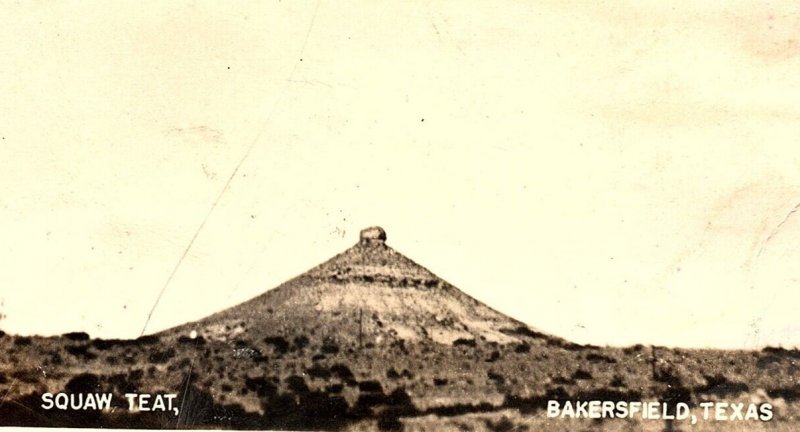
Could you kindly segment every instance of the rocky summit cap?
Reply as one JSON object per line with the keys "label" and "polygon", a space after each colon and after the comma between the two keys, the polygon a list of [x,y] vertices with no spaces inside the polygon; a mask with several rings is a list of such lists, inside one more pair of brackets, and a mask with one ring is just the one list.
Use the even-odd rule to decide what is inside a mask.
{"label": "rocky summit cap", "polygon": [[387,237],[385,230],[378,226],[374,226],[372,227],[366,228],[360,231],[360,243],[384,243]]}

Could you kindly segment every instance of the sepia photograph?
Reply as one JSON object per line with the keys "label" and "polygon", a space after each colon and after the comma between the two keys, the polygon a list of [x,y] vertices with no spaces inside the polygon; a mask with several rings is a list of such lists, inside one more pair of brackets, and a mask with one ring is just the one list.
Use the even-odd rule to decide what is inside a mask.
{"label": "sepia photograph", "polygon": [[785,2],[479,1],[121,1],[6,2],[0,5],[0,373],[0,431],[71,429],[150,430],[612,432],[794,431],[800,429],[800,83],[800,5]]}

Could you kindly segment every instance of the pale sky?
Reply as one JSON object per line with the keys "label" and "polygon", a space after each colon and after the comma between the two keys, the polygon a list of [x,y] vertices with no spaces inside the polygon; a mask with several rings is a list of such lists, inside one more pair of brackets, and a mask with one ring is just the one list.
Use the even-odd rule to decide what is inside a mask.
{"label": "pale sky", "polygon": [[0,262],[0,328],[11,333],[48,335],[81,330],[99,337],[137,337],[162,287],[239,163],[244,159],[165,292],[146,330],[152,332],[193,320],[249,299],[351,247],[363,226],[382,225],[390,245],[477,299],[536,328],[581,343],[624,345],[639,343],[692,347],[800,346],[800,324],[797,319],[800,265],[800,82],[800,5],[796,2],[525,2],[322,2],[25,2],[0,6]]}

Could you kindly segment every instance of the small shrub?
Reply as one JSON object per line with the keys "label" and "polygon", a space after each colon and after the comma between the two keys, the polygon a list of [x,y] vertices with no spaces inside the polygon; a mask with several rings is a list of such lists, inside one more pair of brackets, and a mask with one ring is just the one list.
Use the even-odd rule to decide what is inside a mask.
{"label": "small shrub", "polygon": [[335,383],[337,384],[331,384],[327,386],[326,386],[325,390],[327,393],[336,394],[340,393],[343,389],[343,385],[339,383]]}
{"label": "small shrub", "polygon": [[358,383],[359,390],[363,392],[367,392],[382,393],[383,389],[381,385],[378,381],[372,380],[364,381]]}
{"label": "small shrub", "polygon": [[352,371],[345,365],[340,363],[334,365],[330,367],[330,371],[335,375],[344,380],[354,378]]}
{"label": "small shrub", "polygon": [[587,360],[593,363],[605,363],[610,364],[617,363],[617,360],[612,358],[605,355],[593,353],[590,353],[585,356]]}
{"label": "small shrub", "polygon": [[626,355],[631,355],[635,353],[641,352],[644,348],[645,347],[641,344],[637,344],[631,347],[629,347],[623,348],[623,353],[628,354]]}
{"label": "small shrub", "polygon": [[294,345],[297,349],[302,349],[308,346],[310,341],[309,342],[309,338],[304,335],[300,335],[300,336],[295,337],[293,341]]}
{"label": "small shrub", "polygon": [[497,384],[504,384],[505,382],[505,378],[501,375],[491,370],[487,372],[487,374],[488,378]]}
{"label": "small shrub", "polygon": [[171,358],[175,357],[176,353],[174,349],[171,348],[165,351],[158,351],[150,354],[148,358],[150,363],[161,364],[165,363]]}
{"label": "small shrub", "polygon": [[285,354],[288,350],[289,346],[289,342],[284,338],[280,336],[271,336],[265,338],[264,342],[273,347],[274,351],[281,354]]}
{"label": "small shrub", "polygon": [[53,365],[58,366],[63,364],[63,360],[61,356],[58,352],[54,351],[50,353],[50,358],[49,356],[50,364]]}
{"label": "small shrub", "polygon": [[14,341],[14,345],[19,346],[30,346],[32,341],[31,338],[22,336],[17,336]]}
{"label": "small shrub", "polygon": [[99,384],[99,380],[97,376],[92,374],[85,373],[73,377],[66,385],[66,390],[71,393],[92,393],[100,391]]}
{"label": "small shrub", "polygon": [[572,378],[575,380],[588,380],[593,378],[593,377],[589,372],[582,369],[578,369],[573,375]]}
{"label": "small shrub", "polygon": [[136,340],[139,344],[146,345],[150,345],[158,343],[160,341],[160,337],[156,335],[146,335],[138,338]]}
{"label": "small shrub", "polygon": [[461,346],[476,347],[477,345],[475,339],[470,339],[460,338],[455,340],[452,344],[454,346]]}
{"label": "small shrub", "polygon": [[269,382],[263,377],[259,377],[255,378],[245,378],[245,385],[247,389],[256,393],[261,397],[270,396],[277,394],[277,388],[273,383]]}
{"label": "small shrub", "polygon": [[314,364],[311,368],[307,368],[306,370],[309,376],[316,378],[323,379],[328,379],[332,376],[330,370],[323,367],[318,364]]}
{"label": "small shrub", "polygon": [[79,357],[86,360],[90,360],[94,359],[98,356],[88,350],[88,346],[82,345],[80,346],[67,346],[65,349],[68,353],[76,357]]}
{"label": "small shrub", "polygon": [[83,332],[69,332],[71,333],[66,333],[62,335],[65,338],[72,341],[86,341],[90,339],[89,335],[87,333]]}
{"label": "small shrub", "polygon": [[292,392],[297,393],[308,393],[309,389],[305,382],[305,380],[301,377],[296,375],[292,375],[286,379],[287,386]]}

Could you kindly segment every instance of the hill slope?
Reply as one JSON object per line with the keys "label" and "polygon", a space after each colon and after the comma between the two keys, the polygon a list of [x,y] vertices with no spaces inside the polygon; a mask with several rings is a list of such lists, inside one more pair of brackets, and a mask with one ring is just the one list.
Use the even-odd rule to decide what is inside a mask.
{"label": "hill slope", "polygon": [[166,336],[196,334],[206,339],[224,341],[239,338],[258,339],[278,333],[321,333],[346,344],[377,345],[396,343],[436,343],[449,345],[458,340],[468,343],[477,340],[506,344],[522,342],[514,333],[525,325],[487,307],[386,245],[384,231],[376,226],[362,231],[359,243],[328,261],[289,281],[249,301],[196,322],[186,324],[162,333]]}

